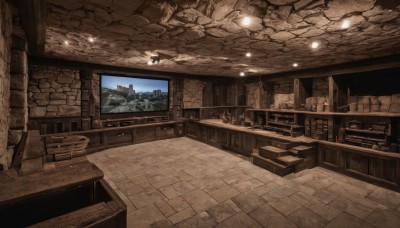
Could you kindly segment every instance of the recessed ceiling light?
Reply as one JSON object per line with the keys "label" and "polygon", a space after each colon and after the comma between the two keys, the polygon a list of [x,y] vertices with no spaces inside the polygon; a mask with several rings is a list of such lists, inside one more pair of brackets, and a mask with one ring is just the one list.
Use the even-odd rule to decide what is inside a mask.
{"label": "recessed ceiling light", "polygon": [[243,26],[249,26],[251,23],[251,18],[246,16],[246,17],[243,18],[241,23],[242,23]]}
{"label": "recessed ceiling light", "polygon": [[245,73],[244,72],[240,72],[240,74],[239,75],[243,77],[244,75],[245,77]]}
{"label": "recessed ceiling light", "polygon": [[246,57],[251,57],[253,55],[249,52],[247,52],[246,55]]}
{"label": "recessed ceiling light", "polygon": [[88,40],[91,44],[92,43],[96,40],[92,37],[89,37]]}
{"label": "recessed ceiling light", "polygon": [[68,46],[69,45],[69,41],[66,40],[65,39],[64,44]]}
{"label": "recessed ceiling light", "polygon": [[321,44],[317,41],[313,41],[311,44],[311,48],[313,49],[317,49],[320,45]]}
{"label": "recessed ceiling light", "polygon": [[350,24],[350,20],[346,19],[342,21],[341,27],[342,29],[346,29],[350,27],[351,23]]}
{"label": "recessed ceiling light", "polygon": [[293,63],[292,67],[293,66],[294,67],[298,67],[298,63]]}

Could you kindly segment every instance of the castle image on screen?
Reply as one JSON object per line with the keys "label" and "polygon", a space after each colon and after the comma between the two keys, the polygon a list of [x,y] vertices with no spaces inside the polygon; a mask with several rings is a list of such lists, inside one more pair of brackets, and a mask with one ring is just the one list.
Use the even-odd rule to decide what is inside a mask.
{"label": "castle image on screen", "polygon": [[151,79],[109,75],[101,75],[101,113],[105,114],[110,113],[148,112],[157,111],[168,111],[168,80]]}

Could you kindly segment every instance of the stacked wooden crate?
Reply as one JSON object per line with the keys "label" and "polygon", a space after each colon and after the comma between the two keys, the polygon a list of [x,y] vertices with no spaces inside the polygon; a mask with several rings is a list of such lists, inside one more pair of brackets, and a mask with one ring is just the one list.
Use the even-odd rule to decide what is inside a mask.
{"label": "stacked wooden crate", "polygon": [[84,156],[86,155],[86,148],[89,142],[88,138],[84,136],[71,135],[69,136],[53,136],[47,137],[45,141],[46,151],[46,158],[47,162],[51,162],[56,161],[71,159],[75,157]]}

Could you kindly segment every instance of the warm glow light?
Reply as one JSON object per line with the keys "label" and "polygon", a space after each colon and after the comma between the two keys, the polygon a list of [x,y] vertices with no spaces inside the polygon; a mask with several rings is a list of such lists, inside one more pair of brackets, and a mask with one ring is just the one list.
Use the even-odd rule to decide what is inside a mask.
{"label": "warm glow light", "polygon": [[245,73],[243,72],[242,71],[239,75],[243,77],[244,75],[245,77]]}
{"label": "warm glow light", "polygon": [[251,53],[249,51],[247,54],[246,52],[246,57],[251,57]]}
{"label": "warm glow light", "polygon": [[244,17],[242,20],[242,25],[245,26],[249,26],[251,23],[251,19],[248,17]]}
{"label": "warm glow light", "polygon": [[321,44],[317,41],[313,41],[311,44],[311,48],[313,49],[317,49],[320,45]]}
{"label": "warm glow light", "polygon": [[94,38],[93,37],[89,37],[88,40],[91,44],[92,43],[94,42]]}
{"label": "warm glow light", "polygon": [[349,20],[345,19],[347,20],[343,20],[341,26],[342,29],[346,29],[350,27],[351,24]]}
{"label": "warm glow light", "polygon": [[147,65],[153,65],[153,63],[150,59],[147,63]]}
{"label": "warm glow light", "polygon": [[64,43],[65,45],[69,45],[69,41],[65,40]]}
{"label": "warm glow light", "polygon": [[293,63],[293,67],[298,67],[298,63]]}

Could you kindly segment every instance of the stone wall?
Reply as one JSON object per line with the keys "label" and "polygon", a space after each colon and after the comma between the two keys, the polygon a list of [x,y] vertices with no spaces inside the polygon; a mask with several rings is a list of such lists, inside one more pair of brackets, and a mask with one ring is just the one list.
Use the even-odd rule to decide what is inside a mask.
{"label": "stone wall", "polygon": [[246,105],[255,108],[260,108],[260,84],[257,82],[253,83],[246,84],[247,97],[246,101],[247,99]]}
{"label": "stone wall", "polygon": [[274,84],[274,102],[272,106],[273,108],[278,109],[293,109],[294,105],[294,89],[293,80],[288,79],[290,80],[284,80],[276,81]]}
{"label": "stone wall", "polygon": [[12,21],[12,15],[10,9],[8,5],[5,1],[0,1],[0,170],[8,167],[7,151],[7,147],[9,124],[9,108],[10,86],[10,74],[9,76],[10,68],[10,49],[11,43]]}
{"label": "stone wall", "polygon": [[10,122],[8,140],[8,156],[9,166],[10,166],[14,152],[14,148],[21,140],[23,133],[27,131],[28,115],[28,103],[27,99],[28,77],[28,71],[27,52],[28,50],[27,41],[24,33],[20,26],[14,23],[12,39],[11,54],[10,87],[10,97],[9,101],[10,109]]}
{"label": "stone wall", "polygon": [[312,94],[313,97],[326,97],[326,99],[329,95],[329,78],[327,77],[318,77],[313,79]]}
{"label": "stone wall", "polygon": [[29,73],[29,86],[28,90],[29,102],[29,117],[53,117],[76,116],[81,116],[81,84],[79,71],[75,70],[63,69],[53,68],[55,67],[30,66]]}
{"label": "stone wall", "polygon": [[327,77],[320,77],[318,78],[313,78],[312,91],[312,96],[306,98],[306,106],[312,110],[318,112],[329,111],[328,103],[329,99],[329,78]]}
{"label": "stone wall", "polygon": [[203,95],[204,83],[203,82],[199,80],[195,80],[185,79],[184,82],[183,96],[183,100],[184,108],[188,108],[199,107],[203,106],[202,101]]}

